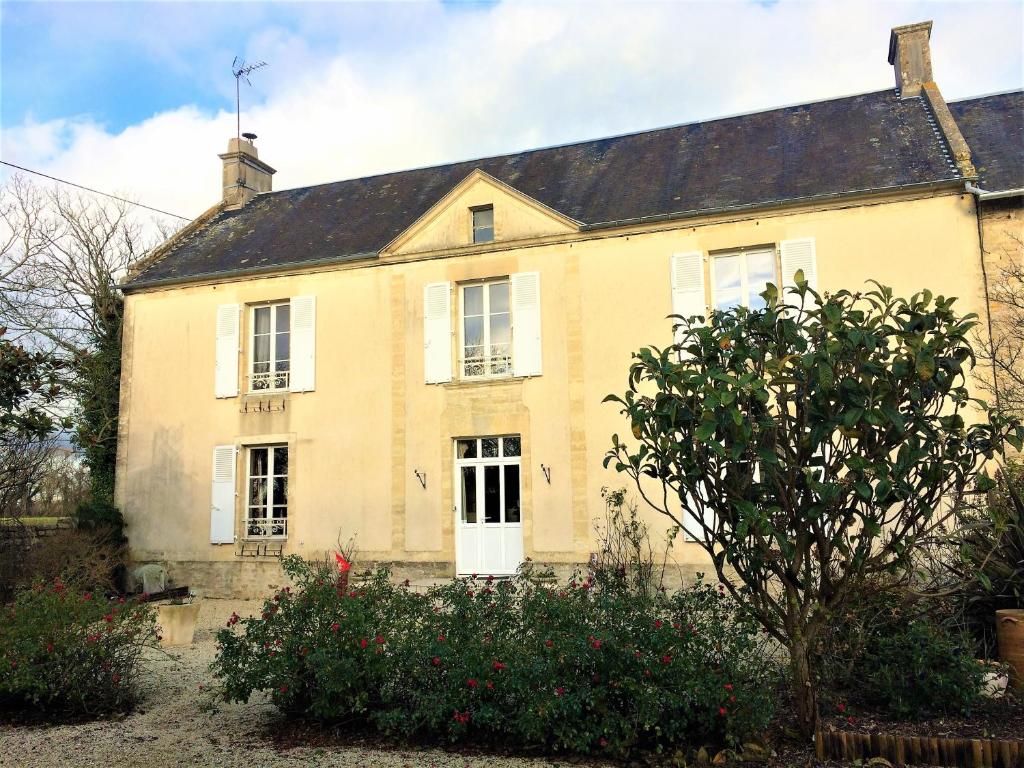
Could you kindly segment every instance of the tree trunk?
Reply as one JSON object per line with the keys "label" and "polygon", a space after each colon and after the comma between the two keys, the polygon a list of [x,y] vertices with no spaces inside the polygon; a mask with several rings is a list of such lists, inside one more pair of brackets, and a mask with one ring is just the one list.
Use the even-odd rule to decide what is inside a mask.
{"label": "tree trunk", "polygon": [[816,691],[812,677],[807,644],[802,640],[794,642],[790,650],[791,658],[791,684],[798,729],[803,736],[812,738],[818,723],[818,715]]}

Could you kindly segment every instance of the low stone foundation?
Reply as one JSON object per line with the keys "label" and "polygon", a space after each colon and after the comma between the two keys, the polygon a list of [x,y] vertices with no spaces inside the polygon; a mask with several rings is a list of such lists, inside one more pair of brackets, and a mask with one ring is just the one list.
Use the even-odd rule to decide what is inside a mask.
{"label": "low stone foundation", "polygon": [[[187,586],[210,598],[255,599],[268,596],[287,581],[278,558],[240,558],[232,561],[139,561],[131,568],[150,562],[163,566],[168,573],[168,587]],[[455,574],[454,563],[441,561],[429,562],[410,562],[358,561],[354,569],[360,573],[383,566],[389,567],[396,582],[408,580],[414,587],[425,588],[453,578]],[[705,573],[707,581],[716,582],[710,566],[685,564],[677,565],[670,564],[665,570],[664,581],[666,588],[670,590],[693,583],[699,573]],[[555,582],[567,582],[576,572],[587,573],[586,564],[559,563],[547,564],[535,560],[533,564],[535,574],[551,572]]]}

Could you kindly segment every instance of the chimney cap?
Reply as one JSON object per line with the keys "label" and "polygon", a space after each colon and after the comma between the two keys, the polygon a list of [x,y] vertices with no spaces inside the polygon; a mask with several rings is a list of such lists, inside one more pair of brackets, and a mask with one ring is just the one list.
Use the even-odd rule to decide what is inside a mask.
{"label": "chimney cap", "polygon": [[897,50],[897,40],[902,35],[922,30],[926,30],[929,40],[930,38],[933,22],[929,20],[922,22],[915,23],[894,27],[891,30],[888,57],[888,64],[894,64]]}
{"label": "chimney cap", "polygon": [[241,135],[250,142],[254,142],[257,137],[257,134],[250,132],[243,132]]}

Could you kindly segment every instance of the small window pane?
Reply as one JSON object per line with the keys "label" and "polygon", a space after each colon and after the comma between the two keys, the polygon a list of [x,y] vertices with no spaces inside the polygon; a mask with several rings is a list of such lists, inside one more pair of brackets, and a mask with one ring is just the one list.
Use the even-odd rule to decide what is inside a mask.
{"label": "small window pane", "polygon": [[490,339],[492,344],[501,345],[505,345],[509,344],[511,340],[510,323],[510,316],[507,312],[500,314],[492,314],[490,319],[491,323],[490,328]]}
{"label": "small window pane", "polygon": [[482,316],[477,316],[473,317],[466,317],[464,322],[465,330],[465,346],[468,348],[482,345],[484,340],[484,325]]}
{"label": "small window pane", "polygon": [[484,227],[493,228],[494,218],[494,214],[493,207],[491,207],[478,209],[473,211],[473,220],[474,228],[482,228]]}
{"label": "small window pane", "polygon": [[480,285],[464,287],[464,316],[483,315],[483,294],[484,286]]}
{"label": "small window pane", "polygon": [[288,448],[284,446],[273,448],[274,454],[274,475],[288,475]]}
{"label": "small window pane", "polygon": [[494,457],[498,457],[498,438],[484,438],[482,441],[482,456],[486,458]]}
{"label": "small window pane", "polygon": [[250,460],[250,476],[263,476],[267,474],[268,452],[266,448],[254,448],[249,450]]}
{"label": "small window pane", "polygon": [[505,496],[505,523],[519,523],[521,520],[520,501],[520,490],[519,479],[520,467],[517,465],[505,465],[503,468],[504,472]]}
{"label": "small window pane", "polygon": [[462,494],[462,521],[465,523],[476,523],[477,519],[476,512],[477,503],[476,494],[476,467],[462,467],[461,472]]}
{"label": "small window pane", "polygon": [[266,334],[270,333],[271,327],[271,307],[257,307],[254,312],[254,334]]}
{"label": "small window pane", "polygon": [[268,335],[254,337],[254,360],[258,362],[270,361],[270,336]]}
{"label": "small window pane", "polygon": [[272,504],[283,505],[288,503],[287,492],[287,478],[275,478],[273,481],[273,495]]}
{"label": "small window pane", "polygon": [[741,284],[740,267],[740,255],[733,255],[731,256],[720,256],[715,258],[714,269],[715,291],[725,291],[733,289],[739,290]]}
{"label": "small window pane", "polygon": [[517,436],[507,437],[503,439],[503,456],[508,457],[517,457],[521,455],[521,438]]}
{"label": "small window pane", "polygon": [[477,454],[477,442],[474,438],[470,440],[457,440],[457,452],[458,458],[476,458]]}
{"label": "small window pane", "polygon": [[275,329],[278,333],[283,332],[287,333],[290,329],[290,305],[286,303],[282,304],[276,305],[276,318]]}
{"label": "small window pane", "polygon": [[287,360],[290,356],[290,334],[286,332],[287,333],[277,333],[275,340],[275,356],[277,360]]}
{"label": "small window pane", "polygon": [[249,483],[249,504],[259,506],[267,505],[267,479],[251,479]]}
{"label": "small window pane", "polygon": [[482,243],[493,242],[494,238],[494,232],[493,228],[482,228],[474,230],[474,243]]}
{"label": "small window pane", "polygon": [[499,313],[507,313],[509,310],[509,285],[506,281],[502,283],[497,283],[489,285],[489,310],[492,315]]}
{"label": "small window pane", "polygon": [[500,467],[496,465],[484,466],[485,519],[484,523],[501,523],[500,492]]}

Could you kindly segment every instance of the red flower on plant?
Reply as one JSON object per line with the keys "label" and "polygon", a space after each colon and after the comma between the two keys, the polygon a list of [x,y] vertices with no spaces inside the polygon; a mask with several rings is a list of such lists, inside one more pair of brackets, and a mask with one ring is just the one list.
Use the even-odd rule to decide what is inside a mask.
{"label": "red flower on plant", "polygon": [[336,552],[336,559],[340,573],[344,573],[349,571],[351,567],[351,563],[343,556],[339,553]]}
{"label": "red flower on plant", "polygon": [[54,649],[54,645],[52,643],[48,643],[46,647],[46,649],[48,653],[52,653]]}
{"label": "red flower on plant", "polygon": [[852,725],[856,723],[856,718],[851,715],[846,718],[847,723],[851,725]]}
{"label": "red flower on plant", "polygon": [[603,748],[607,746],[608,743],[606,738],[602,737],[601,737],[598,742],[599,746]]}
{"label": "red flower on plant", "polygon": [[366,638],[362,638],[359,642],[360,648],[365,649],[368,645],[368,641]]}
{"label": "red flower on plant", "polygon": [[492,666],[495,671],[501,671],[507,668],[507,665],[497,660],[493,662]]}
{"label": "red flower on plant", "polygon": [[115,684],[119,684],[121,680],[121,676],[117,673],[112,674],[112,680]]}
{"label": "red flower on plant", "polygon": [[438,642],[445,642],[445,635],[443,634],[439,634],[437,638]]}
{"label": "red flower on plant", "polygon": [[720,716],[724,716],[728,714],[728,710],[724,707],[719,707],[719,712]]}
{"label": "red flower on plant", "polygon": [[331,626],[331,631],[335,633],[337,633],[338,632],[340,628],[340,624],[338,622],[334,622]]}
{"label": "red flower on plant", "polygon": [[375,642],[379,645],[381,645],[385,643],[385,638],[381,635],[378,634],[375,638]]}
{"label": "red flower on plant", "polygon": [[433,657],[432,662],[433,666],[440,666],[441,664],[441,659],[437,656]]}
{"label": "red flower on plant", "polygon": [[470,678],[471,679],[467,679],[467,683],[468,687],[472,688],[476,688],[478,686],[478,682],[476,679]]}
{"label": "red flower on plant", "polygon": [[726,691],[730,691],[731,692],[734,688],[733,684],[729,683],[725,683],[723,687]]}
{"label": "red flower on plant", "polygon": [[839,713],[845,713],[846,709],[846,705],[844,703],[840,703],[837,705],[837,709]]}
{"label": "red flower on plant", "polygon": [[91,592],[85,592],[82,599],[85,601],[88,601],[92,599],[92,595]]}
{"label": "red flower on plant", "polygon": [[105,621],[109,623],[114,621],[114,617],[113,613],[108,613],[110,614],[107,614],[103,617]]}
{"label": "red flower on plant", "polygon": [[552,639],[547,639],[545,642],[545,646],[549,648],[552,648],[554,644]]}
{"label": "red flower on plant", "polygon": [[287,685],[284,685],[280,686],[279,691],[282,695],[287,693],[289,689]]}
{"label": "red flower on plant", "polygon": [[662,625],[663,627],[663,623],[660,619],[654,621],[654,627],[656,630],[661,629]]}
{"label": "red flower on plant", "polygon": [[556,697],[560,697],[564,695],[565,691],[564,687],[559,686],[555,689],[555,693]]}
{"label": "red flower on plant", "polygon": [[667,654],[662,657],[662,662],[665,666],[666,665],[670,664],[672,660],[672,656]]}
{"label": "red flower on plant", "polygon": [[489,690],[493,690],[494,689],[494,685],[492,681],[491,680],[487,680],[485,684],[487,689]]}

